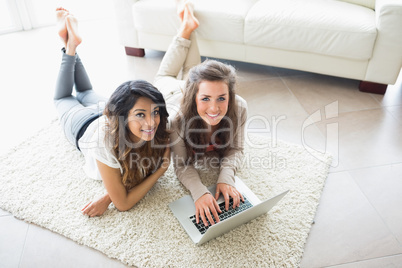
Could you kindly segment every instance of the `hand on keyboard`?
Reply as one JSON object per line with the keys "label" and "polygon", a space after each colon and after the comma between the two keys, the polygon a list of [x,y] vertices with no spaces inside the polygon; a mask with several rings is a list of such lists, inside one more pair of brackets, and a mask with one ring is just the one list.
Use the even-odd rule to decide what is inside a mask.
{"label": "hand on keyboard", "polygon": [[[240,206],[235,208],[230,207],[228,211],[224,210],[225,203],[223,202],[219,204],[220,208],[222,212],[218,214],[218,220],[222,221],[243,211],[253,206],[252,205],[246,198],[243,203],[242,201]],[[203,223],[197,223],[196,220],[196,216],[194,215],[189,217],[191,218],[190,219],[201,234],[204,234],[212,224],[211,225],[208,221],[208,226]],[[234,204],[233,203],[233,199],[231,197],[230,201],[230,205]],[[215,220],[215,217],[213,217],[213,220]]]}
{"label": "hand on keyboard", "polygon": [[214,222],[213,217],[218,220],[216,222],[220,222],[219,221],[218,213],[222,212],[213,196],[211,194],[207,193],[202,196],[198,199],[197,199],[195,203],[196,209],[196,223],[200,223],[200,217],[205,226],[208,226],[208,220],[212,225],[216,223]]}
{"label": "hand on keyboard", "polygon": [[233,208],[239,207],[241,201],[244,202],[244,198],[242,194],[234,187],[230,185],[223,183],[218,183],[216,189],[215,198],[217,201],[221,193],[222,194],[224,198],[225,202],[225,210],[228,211],[229,207],[229,199],[232,198],[233,200]]}

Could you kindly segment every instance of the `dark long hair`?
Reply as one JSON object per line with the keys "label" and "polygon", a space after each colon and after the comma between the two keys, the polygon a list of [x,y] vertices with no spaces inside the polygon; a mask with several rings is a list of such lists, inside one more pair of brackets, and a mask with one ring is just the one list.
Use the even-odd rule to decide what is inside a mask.
{"label": "dark long hair", "polygon": [[[163,96],[153,85],[146,81],[142,80],[135,80],[125,82],[118,87],[111,96],[105,108],[104,113],[107,117],[106,134],[105,142],[111,142],[113,152],[123,168],[122,181],[126,188],[128,190],[139,184],[142,180],[153,172],[160,166],[162,157],[168,142],[169,132],[166,130],[168,114]],[[149,141],[144,141],[139,145],[134,143],[130,138],[130,131],[128,127],[128,114],[137,101],[141,96],[152,100],[159,108],[160,122],[153,140]]]}
{"label": "dark long hair", "polygon": [[235,97],[236,73],[234,67],[214,60],[207,60],[202,63],[190,69],[185,85],[184,94],[181,104],[181,112],[177,116],[178,128],[185,128],[184,137],[187,153],[190,158],[194,153],[203,154],[208,146],[207,133],[200,131],[190,131],[193,130],[207,130],[209,127],[199,115],[197,111],[196,98],[200,83],[204,81],[222,81],[228,86],[229,92],[229,97],[228,110],[225,116],[219,123],[216,137],[223,146],[214,150],[222,157],[227,151],[231,149],[233,145],[231,141],[234,133],[238,125],[238,108]]}

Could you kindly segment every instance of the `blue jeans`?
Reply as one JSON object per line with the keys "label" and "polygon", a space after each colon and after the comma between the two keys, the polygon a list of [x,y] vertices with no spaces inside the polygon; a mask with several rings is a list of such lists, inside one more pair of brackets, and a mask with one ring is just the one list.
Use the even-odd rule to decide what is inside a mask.
{"label": "blue jeans", "polygon": [[[62,61],[56,84],[54,99],[54,103],[57,111],[61,126],[64,132],[66,137],[70,143],[78,147],[78,134],[84,134],[80,130],[90,122],[96,119],[102,114],[107,98],[101,96],[94,92],[91,83],[84,67],[78,55],[72,56],[65,54],[65,50],[63,49]],[[74,85],[76,90],[76,96],[72,95]]]}

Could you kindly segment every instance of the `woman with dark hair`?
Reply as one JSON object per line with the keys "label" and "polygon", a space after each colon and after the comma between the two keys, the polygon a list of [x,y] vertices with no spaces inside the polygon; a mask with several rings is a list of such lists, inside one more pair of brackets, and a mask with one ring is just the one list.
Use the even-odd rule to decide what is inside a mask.
{"label": "woman with dark hair", "polygon": [[[154,83],[163,93],[168,105],[169,113],[175,117],[172,123],[172,133],[170,137],[173,154],[173,161],[176,174],[184,186],[190,191],[195,203],[196,222],[199,223],[200,217],[205,225],[214,224],[213,217],[219,223],[218,215],[221,211],[216,201],[222,193],[225,200],[225,210],[229,209],[229,200],[233,198],[233,208],[237,207],[244,199],[241,193],[235,188],[235,173],[240,166],[243,158],[244,136],[244,129],[247,116],[247,105],[244,99],[235,94],[236,74],[232,66],[213,60],[207,60],[202,63],[193,31],[198,28],[199,22],[194,16],[192,4],[186,2],[178,13],[182,23],[177,35],[171,44],[162,61]],[[214,158],[218,159],[209,163],[218,163],[220,170],[215,193],[210,193],[207,188],[201,181],[200,177],[194,166],[197,161]],[[181,71],[184,81],[178,78]],[[175,107],[176,103],[181,103],[180,107]]]}
{"label": "woman with dark hair", "polygon": [[[87,175],[93,179],[102,180],[108,193],[88,203],[82,210],[83,214],[91,217],[102,215],[107,209],[111,201],[120,212],[128,210],[141,200],[168,168],[170,162],[169,133],[166,129],[168,114],[163,96],[152,84],[142,80],[128,81],[120,85],[112,94],[109,101],[95,93],[80,58],[75,51],[82,40],[77,31],[78,26],[76,18],[63,8],[58,8],[55,13],[60,27],[59,34],[63,41],[65,46],[62,50],[62,61],[56,85],[54,100],[61,124],[67,139],[83,153],[86,161],[84,168]],[[76,96],[71,96],[74,85],[76,90]]]}

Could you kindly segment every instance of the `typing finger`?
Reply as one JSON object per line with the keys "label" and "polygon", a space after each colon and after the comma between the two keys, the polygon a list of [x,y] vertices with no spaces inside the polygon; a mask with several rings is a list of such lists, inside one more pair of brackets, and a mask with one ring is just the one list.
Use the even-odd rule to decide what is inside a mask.
{"label": "typing finger", "polygon": [[199,214],[200,215],[198,208],[196,211],[196,222],[198,225],[200,218]]}
{"label": "typing finger", "polygon": [[225,210],[228,211],[229,207],[229,202],[230,202],[229,198],[229,194],[225,193],[224,195],[225,205]]}
{"label": "typing finger", "polygon": [[206,214],[205,210],[204,212],[200,214],[202,220],[205,226],[208,226],[208,222],[205,215],[206,215],[205,212]]}
{"label": "typing finger", "polygon": [[220,221],[219,218],[218,214],[216,210],[217,209],[215,209],[211,210],[212,213],[216,223],[218,223]]}
{"label": "typing finger", "polygon": [[218,213],[222,213],[222,212],[218,203],[215,201],[214,204],[215,209]]}
{"label": "typing finger", "polygon": [[244,198],[242,194],[239,192],[240,198],[242,202],[244,202]]}
{"label": "typing finger", "polygon": [[[212,225],[216,224],[215,223],[212,217],[211,211],[209,209],[205,211],[207,217],[210,224]],[[206,226],[208,225],[207,223]],[[216,211],[215,212],[216,214]]]}
{"label": "typing finger", "polygon": [[219,200],[218,199],[220,195],[220,194],[219,190],[216,190],[215,196],[215,200]]}
{"label": "typing finger", "polygon": [[235,192],[234,191],[232,195],[233,201],[233,209],[234,209],[239,206],[239,197],[237,193]]}

